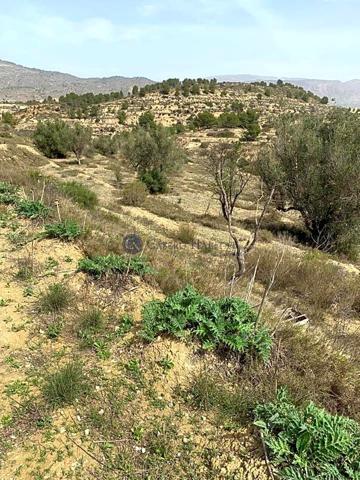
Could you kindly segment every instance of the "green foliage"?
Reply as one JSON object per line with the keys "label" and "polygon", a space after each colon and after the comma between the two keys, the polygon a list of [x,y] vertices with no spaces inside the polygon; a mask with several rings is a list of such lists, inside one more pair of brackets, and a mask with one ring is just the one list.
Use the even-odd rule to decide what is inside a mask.
{"label": "green foliage", "polygon": [[356,256],[358,246],[360,242],[360,123],[358,114],[336,109],[326,116],[306,114],[298,118],[286,116],[280,121],[277,131],[277,137],[273,145],[264,148],[259,156],[258,171],[269,189],[276,185],[275,198],[278,210],[292,209],[299,211],[315,245],[322,249],[342,252]]}
{"label": "green foliage", "polygon": [[256,325],[256,314],[246,302],[238,298],[224,298],[216,300],[201,295],[193,287],[189,286],[168,297],[163,301],[152,301],[145,305],[142,315],[143,321],[143,328],[142,335],[146,340],[151,341],[157,336],[164,333],[168,333],[182,338],[187,332],[199,339],[204,349],[222,349],[245,354],[255,354],[266,361],[269,357],[271,346],[271,340],[267,329]]}
{"label": "green foliage", "polygon": [[64,182],[60,187],[63,192],[70,198],[74,201],[81,206],[85,208],[92,209],[98,204],[98,198],[95,192],[91,190],[86,186],[78,182],[74,181],[70,181],[68,182]]}
{"label": "green foliage", "polygon": [[11,184],[7,182],[0,182],[0,204],[4,204],[8,205],[11,204],[15,204],[18,198],[18,187]]}
{"label": "green foliage", "polygon": [[157,127],[156,126],[155,117],[153,113],[154,112],[148,111],[140,115],[138,121],[139,126],[145,129],[149,129]]}
{"label": "green foliage", "polygon": [[71,128],[70,149],[75,155],[77,159],[79,164],[80,164],[82,156],[89,152],[91,144],[92,136],[92,132],[91,128],[85,126],[78,122]]}
{"label": "green foliage", "polygon": [[65,158],[71,149],[71,127],[61,120],[50,121],[39,122],[34,133],[34,141],[37,147],[43,154],[49,158]]}
{"label": "green foliage", "polygon": [[50,405],[54,407],[73,404],[72,403],[77,399],[84,395],[88,390],[88,384],[81,364],[73,362],[62,367],[56,372],[47,376],[47,377],[42,388],[43,395]]}
{"label": "green foliage", "polygon": [[42,311],[45,313],[58,313],[63,310],[64,310],[70,305],[72,298],[72,293],[69,288],[65,285],[60,283],[55,283],[50,285],[42,296],[39,301],[40,309]]}
{"label": "green foliage", "polygon": [[72,118],[87,118],[92,116],[95,117],[99,114],[98,109],[99,104],[122,99],[124,94],[121,90],[120,92],[102,93],[97,94],[89,93],[82,94],[70,93],[64,96],[60,96],[59,101],[60,105],[65,108]]}
{"label": "green foliage", "polygon": [[279,468],[279,477],[288,480],[300,480],[304,479],[315,480],[358,480],[360,469],[360,426],[354,421],[345,417],[330,414],[311,402],[304,408],[299,408],[290,402],[285,390],[281,389],[275,402],[257,406],[255,410],[255,425],[259,427],[271,455],[272,462]]}
{"label": "green foliage", "polygon": [[256,121],[255,123],[251,123],[251,124],[247,126],[246,131],[243,138],[247,141],[254,141],[259,135],[261,131],[261,129],[258,123]]}
{"label": "green foliage", "polygon": [[140,179],[146,186],[148,190],[151,194],[166,193],[167,189],[167,179],[163,173],[157,169],[145,172],[141,175]]}
{"label": "green foliage", "polygon": [[117,273],[122,274],[127,273],[139,275],[144,275],[152,272],[152,270],[145,259],[142,257],[137,256],[129,258],[123,256],[112,254],[105,256],[96,256],[92,258],[84,258],[80,260],[78,266],[79,270],[92,275],[96,277],[100,277],[108,273]]}
{"label": "green foliage", "polygon": [[105,156],[111,156],[116,154],[119,150],[119,139],[117,135],[112,136],[110,135],[99,135],[94,141],[94,147],[96,151]]}
{"label": "green foliage", "polygon": [[326,105],[329,103],[329,98],[326,96],[325,96],[321,98],[320,103]]}
{"label": "green foliage", "polygon": [[124,110],[120,109],[117,114],[117,118],[120,125],[124,125],[126,120],[126,112]]}
{"label": "green foliage", "polygon": [[192,123],[195,127],[196,128],[209,128],[217,126],[217,120],[215,116],[211,112],[205,111],[203,112],[198,113],[192,121]]}
{"label": "green foliage", "polygon": [[17,120],[16,119],[12,113],[8,111],[4,112],[3,112],[1,117],[3,125],[4,124],[13,127],[17,124]]}
{"label": "green foliage", "polygon": [[81,228],[76,221],[72,220],[65,220],[60,222],[44,225],[44,233],[46,237],[51,238],[58,238],[65,241],[71,241],[80,236],[83,232]]}
{"label": "green foliage", "polygon": [[160,125],[149,128],[138,127],[126,135],[124,135],[123,148],[124,153],[132,165],[138,172],[140,176],[149,173],[153,177],[152,172],[159,171],[163,179],[176,170],[185,163],[186,159],[184,151],[179,147],[168,129]]}
{"label": "green foliage", "polygon": [[49,208],[44,205],[41,201],[34,201],[25,199],[17,200],[15,209],[18,214],[23,217],[31,219],[45,218],[49,212]]}

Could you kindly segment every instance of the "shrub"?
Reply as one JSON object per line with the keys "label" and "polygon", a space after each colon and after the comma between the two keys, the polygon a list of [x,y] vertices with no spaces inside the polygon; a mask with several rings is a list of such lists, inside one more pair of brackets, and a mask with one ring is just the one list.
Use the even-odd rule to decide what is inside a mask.
{"label": "shrub", "polygon": [[74,362],[66,365],[53,374],[48,375],[42,388],[43,394],[46,400],[54,407],[72,404],[75,400],[85,394],[88,389],[87,381],[81,364]]}
{"label": "shrub", "polygon": [[125,111],[120,109],[117,114],[117,118],[120,125],[124,125],[126,120],[126,113]]}
{"label": "shrub", "polygon": [[177,239],[186,244],[190,244],[194,243],[196,236],[194,227],[189,224],[181,224],[179,228],[177,235]]}
{"label": "shrub", "polygon": [[98,204],[98,198],[95,192],[91,190],[86,186],[78,182],[74,181],[69,181],[61,184],[61,190],[70,198],[74,201],[81,206],[85,208],[92,209]]}
{"label": "shrub", "polygon": [[271,455],[271,460],[279,468],[279,477],[287,480],[310,479],[337,480],[358,479],[360,468],[360,426],[354,421],[345,417],[330,414],[317,406],[312,402],[303,408],[299,408],[290,402],[285,390],[281,389],[275,402],[257,406],[255,410],[255,425],[259,427]]}
{"label": "shrub", "polygon": [[211,112],[205,111],[203,112],[198,113],[192,121],[193,125],[197,128],[209,128],[213,127],[217,125],[217,120],[215,116]]}
{"label": "shrub", "polygon": [[360,237],[360,123],[356,114],[342,111],[336,111],[327,116],[305,115],[296,120],[292,117],[285,116],[278,125],[277,138],[271,147],[263,149],[258,162],[258,171],[269,189],[276,185],[276,203],[279,210],[297,210],[302,215],[305,226],[310,233],[313,242],[318,248],[356,255]]}
{"label": "shrub", "polygon": [[246,129],[245,133],[244,134],[244,140],[249,141],[254,141],[259,135],[261,131],[261,129],[258,123],[256,121],[255,123],[251,123]]}
{"label": "shrub", "polygon": [[138,121],[139,126],[145,129],[149,129],[157,127],[156,126],[155,117],[153,113],[154,112],[148,111],[140,115]]}
{"label": "shrub", "polygon": [[166,193],[167,189],[167,179],[163,173],[157,169],[155,169],[148,172],[143,173],[140,178],[141,180],[146,186],[148,190],[151,194]]}
{"label": "shrub", "polygon": [[92,275],[96,277],[100,277],[108,273],[117,273],[121,274],[128,273],[140,275],[144,275],[148,273],[153,273],[147,262],[144,258],[137,256],[130,258],[114,254],[110,254],[106,256],[98,256],[91,258],[85,258],[80,260],[78,266],[79,270]]}
{"label": "shrub", "polygon": [[139,207],[143,205],[146,199],[148,192],[146,187],[144,183],[139,181],[135,181],[125,186],[122,193],[122,202],[126,205]]}
{"label": "shrub", "polygon": [[116,154],[119,150],[119,140],[118,136],[102,135],[101,135],[94,140],[94,147],[98,152],[104,156],[111,156]]}
{"label": "shrub", "polygon": [[72,220],[66,220],[57,223],[49,224],[45,225],[44,229],[44,233],[46,237],[51,238],[58,238],[65,241],[71,241],[79,237],[83,233],[81,228],[78,223]]}
{"label": "shrub", "polygon": [[49,208],[45,206],[42,202],[38,201],[33,201],[25,199],[21,199],[16,202],[16,212],[21,216],[26,218],[33,219],[43,218],[47,216],[49,212]]}
{"label": "shrub", "polygon": [[49,158],[65,158],[71,149],[71,127],[61,120],[50,121],[39,122],[34,133],[34,140],[37,147],[43,154]]}
{"label": "shrub", "polygon": [[13,127],[17,124],[17,120],[16,119],[12,113],[8,111],[2,113],[2,123],[9,126]]}
{"label": "shrub", "polygon": [[66,309],[70,305],[72,297],[72,293],[69,288],[65,285],[60,283],[55,283],[50,285],[47,290],[40,299],[40,309],[45,313],[57,313]]}
{"label": "shrub", "polygon": [[256,354],[264,360],[270,356],[271,340],[267,329],[256,325],[257,318],[256,314],[246,302],[238,298],[223,298],[217,301],[201,295],[193,287],[189,286],[166,298],[165,302],[159,301],[152,301],[145,305],[142,315],[143,321],[143,328],[142,335],[146,340],[151,341],[157,336],[163,333],[169,333],[178,337],[182,337],[187,333],[198,338],[204,349],[223,349],[245,354]]}

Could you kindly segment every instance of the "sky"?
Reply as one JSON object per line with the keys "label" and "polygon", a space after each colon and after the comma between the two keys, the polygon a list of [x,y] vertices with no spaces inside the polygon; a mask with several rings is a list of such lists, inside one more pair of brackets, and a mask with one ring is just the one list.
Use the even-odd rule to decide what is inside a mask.
{"label": "sky", "polygon": [[359,65],[360,37],[360,0],[56,0],[0,0],[0,58],[27,66],[70,73],[83,77],[120,75],[127,76],[143,76],[156,80],[172,77],[207,77],[224,74],[248,74],[347,80],[360,77]]}

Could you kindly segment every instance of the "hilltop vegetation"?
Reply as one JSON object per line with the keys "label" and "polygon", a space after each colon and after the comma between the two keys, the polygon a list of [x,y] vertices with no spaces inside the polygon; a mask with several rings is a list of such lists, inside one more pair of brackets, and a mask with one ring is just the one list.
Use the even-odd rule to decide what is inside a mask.
{"label": "hilltop vegetation", "polygon": [[[288,84],[218,85],[214,80],[171,80],[132,91],[132,95],[68,96],[13,111],[14,120],[0,132],[0,245],[1,249],[0,348],[1,395],[0,438],[0,477],[26,479],[217,479],[357,479],[359,470],[360,358],[359,197],[358,114],[327,106],[322,100]],[[96,105],[96,116],[89,114]]]}

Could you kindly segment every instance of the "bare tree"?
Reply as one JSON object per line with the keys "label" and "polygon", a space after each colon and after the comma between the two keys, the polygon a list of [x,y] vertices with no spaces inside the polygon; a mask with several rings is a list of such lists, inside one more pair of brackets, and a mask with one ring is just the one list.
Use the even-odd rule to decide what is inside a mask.
{"label": "bare tree", "polygon": [[227,144],[220,144],[211,151],[208,157],[208,167],[212,180],[212,188],[219,200],[223,216],[227,223],[229,234],[235,246],[235,256],[237,265],[237,269],[234,274],[234,278],[238,278],[244,274],[246,270],[246,256],[255,246],[264,216],[273,196],[274,190],[271,191],[266,200],[260,213],[258,207],[259,203],[263,196],[259,198],[256,212],[255,225],[250,237],[243,245],[235,233],[233,225],[233,213],[239,199],[250,179],[250,174],[245,171],[247,161],[241,151],[240,147]]}

